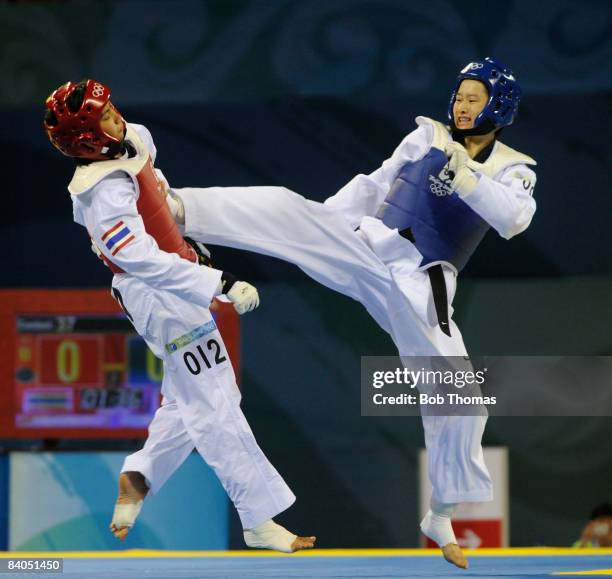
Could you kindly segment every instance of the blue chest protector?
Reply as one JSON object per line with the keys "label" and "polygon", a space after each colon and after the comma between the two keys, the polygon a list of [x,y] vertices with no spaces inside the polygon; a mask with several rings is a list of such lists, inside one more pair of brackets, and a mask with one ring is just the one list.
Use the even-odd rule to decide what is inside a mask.
{"label": "blue chest protector", "polygon": [[459,272],[464,267],[489,228],[489,224],[475,212],[452,190],[450,178],[446,170],[447,156],[439,149],[432,147],[424,158],[415,162],[408,162],[401,169],[376,216],[391,229],[396,228],[400,231],[410,228],[416,247],[424,257],[420,266],[439,261],[451,262]]}

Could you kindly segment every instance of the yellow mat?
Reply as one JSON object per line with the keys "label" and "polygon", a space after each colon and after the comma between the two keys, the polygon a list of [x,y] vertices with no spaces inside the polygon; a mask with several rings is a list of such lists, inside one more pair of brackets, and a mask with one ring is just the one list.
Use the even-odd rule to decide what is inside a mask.
{"label": "yellow mat", "polygon": [[[28,552],[24,551],[0,552],[0,558],[10,558],[21,557],[25,558],[44,557],[69,558],[163,558],[212,557],[346,557],[440,557],[440,549],[320,549],[306,550],[293,554],[286,554],[269,551],[251,550],[223,551],[172,551],[137,549],[128,549],[119,551],[60,551]],[[467,557],[542,557],[559,556],[612,555],[612,548],[587,548],[583,549],[535,547],[536,548],[512,548],[464,550]],[[604,574],[612,574],[607,569]]]}

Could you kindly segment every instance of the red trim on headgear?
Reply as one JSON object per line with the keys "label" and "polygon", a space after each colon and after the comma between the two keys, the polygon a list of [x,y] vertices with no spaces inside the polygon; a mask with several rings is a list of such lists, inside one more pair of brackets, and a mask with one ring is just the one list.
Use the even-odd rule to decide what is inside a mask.
{"label": "red trim on headgear", "polygon": [[67,105],[67,100],[77,87],[78,83],[68,82],[57,89],[46,100],[46,108],[54,113],[58,122],[55,126],[44,121],[44,127],[46,132],[53,145],[67,156],[97,160],[108,159],[107,152],[110,146],[120,143],[122,139],[117,139],[109,135],[99,127],[103,109],[110,100],[110,89],[98,81],[91,79],[86,81],[83,103],[77,112],[70,111]]}

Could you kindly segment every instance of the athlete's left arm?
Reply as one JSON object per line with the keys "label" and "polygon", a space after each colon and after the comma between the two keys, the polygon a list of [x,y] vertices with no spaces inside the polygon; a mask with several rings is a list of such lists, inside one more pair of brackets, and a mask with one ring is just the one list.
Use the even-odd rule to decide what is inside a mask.
{"label": "athlete's left arm", "polygon": [[536,180],[535,172],[522,163],[507,168],[493,178],[483,174],[475,173],[476,181],[475,186],[459,194],[462,199],[466,203],[505,238],[509,239],[525,230],[529,226],[536,209],[536,203],[533,196]]}

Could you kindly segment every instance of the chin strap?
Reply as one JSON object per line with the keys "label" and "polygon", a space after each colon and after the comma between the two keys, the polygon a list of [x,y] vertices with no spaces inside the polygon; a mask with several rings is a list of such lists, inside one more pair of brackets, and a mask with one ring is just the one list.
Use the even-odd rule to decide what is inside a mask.
{"label": "chin strap", "polygon": [[124,140],[111,144],[103,154],[106,159],[115,159],[121,156],[127,152],[129,156],[135,155],[136,151],[129,143]]}

